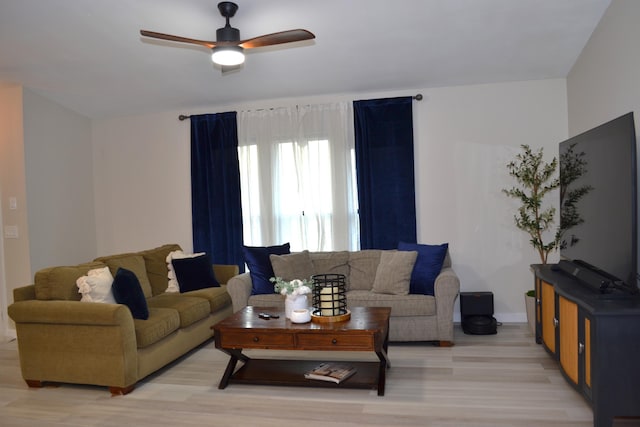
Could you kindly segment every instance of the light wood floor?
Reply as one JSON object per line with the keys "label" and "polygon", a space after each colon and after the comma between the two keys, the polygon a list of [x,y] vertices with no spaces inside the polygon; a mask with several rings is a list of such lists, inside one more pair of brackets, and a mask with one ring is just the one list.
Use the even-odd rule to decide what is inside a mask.
{"label": "light wood floor", "polygon": [[[375,391],[361,390],[231,385],[224,390],[217,390],[217,384],[229,359],[210,342],[158,373],[138,384],[137,389],[127,396],[111,397],[105,387],[63,385],[57,388],[29,389],[21,379],[16,342],[0,344],[0,425],[5,426],[276,426],[408,426],[485,427],[552,426],[588,427],[592,425],[592,412],[582,397],[566,384],[556,365],[541,347],[535,344],[525,324],[508,324],[500,327],[497,336],[467,336],[456,326],[455,347],[441,348],[425,344],[391,344],[389,351],[392,367],[388,372],[385,397],[378,397]],[[276,357],[291,357],[291,353],[271,352]],[[356,356],[349,352],[344,359]],[[315,358],[324,355],[308,354]]]}

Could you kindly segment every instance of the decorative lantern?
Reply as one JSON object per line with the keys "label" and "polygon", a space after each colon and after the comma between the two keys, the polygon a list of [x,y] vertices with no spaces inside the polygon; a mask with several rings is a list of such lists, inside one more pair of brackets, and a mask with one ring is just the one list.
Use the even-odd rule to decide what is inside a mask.
{"label": "decorative lantern", "polygon": [[319,274],[312,277],[314,283],[312,301],[313,310],[312,315],[312,320],[319,322],[342,321],[350,319],[350,313],[347,309],[346,290],[346,279],[345,275],[339,274]]}

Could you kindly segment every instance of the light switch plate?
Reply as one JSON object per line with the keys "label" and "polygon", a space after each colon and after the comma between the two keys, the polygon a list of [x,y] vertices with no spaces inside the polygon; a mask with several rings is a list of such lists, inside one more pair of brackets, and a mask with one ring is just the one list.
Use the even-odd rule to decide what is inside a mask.
{"label": "light switch plate", "polygon": [[16,239],[19,237],[18,228],[17,226],[13,225],[9,226],[5,226],[4,229],[4,237],[8,239]]}
{"label": "light switch plate", "polygon": [[17,210],[17,198],[15,197],[9,197],[9,209],[12,210]]}

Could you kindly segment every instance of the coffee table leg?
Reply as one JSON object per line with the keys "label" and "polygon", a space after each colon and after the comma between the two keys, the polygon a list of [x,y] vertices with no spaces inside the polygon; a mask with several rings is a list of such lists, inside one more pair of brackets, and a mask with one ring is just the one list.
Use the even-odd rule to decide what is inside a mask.
{"label": "coffee table leg", "polygon": [[229,381],[235,370],[236,365],[239,359],[246,363],[249,359],[246,355],[242,354],[242,350],[230,349],[220,349],[231,356],[218,387],[220,389],[224,389],[228,385]]}
{"label": "coffee table leg", "polygon": [[385,388],[386,376],[386,372],[388,359],[385,351],[378,351],[376,353],[380,361],[379,365],[378,380],[378,396],[384,396]]}

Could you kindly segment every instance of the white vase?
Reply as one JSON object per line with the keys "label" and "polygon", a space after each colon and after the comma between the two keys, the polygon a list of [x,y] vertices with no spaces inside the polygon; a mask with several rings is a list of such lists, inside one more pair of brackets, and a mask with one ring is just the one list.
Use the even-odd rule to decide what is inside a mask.
{"label": "white vase", "polygon": [[285,299],[285,316],[289,319],[291,319],[291,314],[293,310],[298,309],[307,309],[308,307],[307,299],[307,295],[288,295]]}

